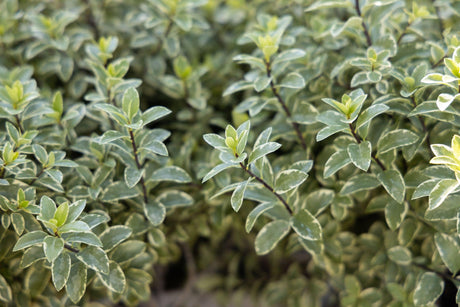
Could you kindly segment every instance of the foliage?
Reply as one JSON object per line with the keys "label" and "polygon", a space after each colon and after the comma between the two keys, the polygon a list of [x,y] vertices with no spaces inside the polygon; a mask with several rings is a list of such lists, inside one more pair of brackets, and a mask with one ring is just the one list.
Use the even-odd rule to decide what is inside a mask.
{"label": "foliage", "polygon": [[[0,306],[124,304],[134,306],[162,292],[161,286],[177,278],[187,292],[212,294],[226,303],[229,297],[250,296],[261,306],[432,306],[438,303],[460,304],[460,103],[460,73],[459,6],[456,1],[348,0],[242,1],[238,0],[20,1],[0,1]],[[167,273],[184,264],[187,272],[176,278]]]}

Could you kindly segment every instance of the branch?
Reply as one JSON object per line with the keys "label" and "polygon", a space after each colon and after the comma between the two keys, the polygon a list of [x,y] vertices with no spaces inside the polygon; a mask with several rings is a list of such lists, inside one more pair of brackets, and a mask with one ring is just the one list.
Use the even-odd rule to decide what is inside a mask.
{"label": "branch", "polygon": [[[281,105],[286,115],[291,121],[291,123],[296,134],[303,149],[306,150],[307,148],[305,140],[300,130],[300,128],[298,124],[292,120],[292,115],[286,103],[282,97],[280,95],[274,84],[273,79],[271,79],[270,83],[270,87],[273,94]],[[270,79],[272,76],[271,70],[271,66],[269,62],[265,61],[266,71],[267,77]]]}
{"label": "branch", "polygon": [[[139,170],[143,169],[139,161],[137,150],[137,145],[136,145],[134,136],[133,131],[130,127],[129,130],[129,132],[132,146],[134,155],[135,162],[138,169]],[[146,203],[148,202],[147,191],[144,179],[144,177],[142,174],[140,181],[140,182],[142,189],[144,202]]]}
{"label": "branch", "polygon": [[74,253],[77,253],[81,251],[77,249],[72,247],[73,246],[67,245],[69,244],[64,244],[64,248]]}
{"label": "branch", "polygon": [[364,35],[365,33],[366,41],[369,48],[372,44],[371,36],[370,35],[366,24],[365,23],[360,9],[359,0],[355,0],[355,9],[358,16],[362,18],[362,23],[361,23],[364,30]]}
{"label": "branch", "polygon": [[279,194],[266,182],[261,178],[256,175],[246,167],[240,161],[240,165],[242,169],[246,172],[252,177],[258,181],[266,188],[276,196],[281,202],[289,213],[291,215],[293,215],[293,211],[292,210],[287,203],[283,197]]}
{"label": "branch", "polygon": [[18,114],[16,114],[15,117],[17,125],[18,128],[21,134],[25,133],[24,132],[24,129],[22,125]]}
{"label": "branch", "polygon": [[411,24],[412,23],[408,21],[407,25],[406,26],[401,34],[397,40],[397,45],[399,46],[402,39],[407,33],[407,31]]}

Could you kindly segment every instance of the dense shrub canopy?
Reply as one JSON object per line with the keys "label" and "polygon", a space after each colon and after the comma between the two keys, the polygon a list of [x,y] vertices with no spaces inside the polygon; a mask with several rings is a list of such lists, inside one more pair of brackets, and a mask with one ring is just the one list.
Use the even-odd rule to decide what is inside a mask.
{"label": "dense shrub canopy", "polygon": [[424,306],[460,304],[460,37],[460,2],[453,0],[341,0],[253,0],[108,0],[34,1],[2,0],[0,8],[0,306],[110,305],[120,303],[131,306],[162,296],[166,290],[183,289],[174,304],[186,307],[189,295],[211,294],[223,307],[228,303],[240,306],[248,296],[259,306]]}

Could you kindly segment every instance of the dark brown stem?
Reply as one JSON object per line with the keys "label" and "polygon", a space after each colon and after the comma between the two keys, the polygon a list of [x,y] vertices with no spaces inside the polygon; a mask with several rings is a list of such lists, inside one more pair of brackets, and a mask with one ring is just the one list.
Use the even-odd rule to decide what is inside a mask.
{"label": "dark brown stem", "polygon": [[360,9],[359,0],[355,0],[355,9],[358,16],[362,18],[362,23],[361,23],[363,28],[366,39],[366,41],[369,48],[372,44],[372,41],[369,33],[367,25],[365,23]]}
{"label": "dark brown stem", "polygon": [[266,188],[276,196],[281,202],[289,213],[291,215],[293,215],[293,211],[292,210],[287,203],[283,197],[279,194],[266,182],[261,178],[256,175],[250,170],[246,167],[240,161],[240,165],[242,169],[259,182]]}
{"label": "dark brown stem", "polygon": [[[431,143],[430,138],[429,131],[426,126],[426,124],[422,116],[418,115],[420,116],[417,116],[421,124],[423,130],[426,135],[426,140],[429,151],[431,150]],[[411,102],[415,109],[417,106],[414,96],[411,96]]]}
{"label": "dark brown stem", "polygon": [[64,248],[74,253],[77,253],[81,251],[79,250],[75,248],[74,248],[67,244],[64,244]]}
{"label": "dark brown stem", "polygon": [[[362,141],[359,135],[357,135],[352,124],[353,123],[349,123],[349,127],[352,135],[358,144],[360,144]],[[379,166],[384,172],[386,169],[386,168],[379,158],[374,154],[376,153],[371,153],[371,155],[374,160]]]}
{"label": "dark brown stem", "polygon": [[444,55],[441,59],[436,62],[437,63],[432,64],[432,67],[430,68],[435,68],[444,62],[444,60],[447,56],[448,55]]}
{"label": "dark brown stem", "polygon": [[25,133],[24,132],[24,129],[22,125],[18,114],[16,114],[15,117],[17,125],[18,128],[21,134]]}
{"label": "dark brown stem", "polygon": [[83,2],[86,4],[87,8],[87,13],[86,11],[87,17],[87,21],[89,26],[90,26],[94,33],[95,38],[96,42],[98,40],[100,36],[100,32],[95,18],[92,12],[91,6],[89,2],[89,0],[84,0]]}
{"label": "dark brown stem", "polygon": [[397,45],[399,46],[402,39],[407,33],[407,31],[411,24],[412,23],[408,21],[407,25],[406,26],[401,34],[397,40]]}
{"label": "dark brown stem", "polygon": [[[305,140],[300,130],[300,128],[298,124],[292,120],[292,115],[286,103],[279,93],[274,84],[273,79],[271,79],[270,83],[270,87],[273,94],[281,105],[286,115],[291,121],[292,126],[296,134],[303,149],[306,150],[307,148]],[[270,62],[265,61],[266,71],[267,76],[269,79],[272,78],[271,66]]]}
{"label": "dark brown stem", "polygon": [[[137,145],[136,145],[134,136],[133,131],[131,128],[129,128],[129,132],[132,146],[134,155],[135,162],[138,169],[139,170],[143,169],[139,161],[137,149]],[[142,175],[140,180],[141,188],[142,186],[143,198],[145,203],[148,203],[148,196],[146,187],[144,179],[144,176]]]}
{"label": "dark brown stem", "polygon": [[5,173],[5,168],[3,165],[0,169],[0,179],[2,179],[4,177]]}
{"label": "dark brown stem", "polygon": [[153,54],[155,54],[159,52],[162,48],[164,44],[165,39],[168,37],[172,29],[173,23],[173,22],[169,16],[168,17],[168,24],[164,33],[164,36],[160,41],[158,45],[153,52]]}

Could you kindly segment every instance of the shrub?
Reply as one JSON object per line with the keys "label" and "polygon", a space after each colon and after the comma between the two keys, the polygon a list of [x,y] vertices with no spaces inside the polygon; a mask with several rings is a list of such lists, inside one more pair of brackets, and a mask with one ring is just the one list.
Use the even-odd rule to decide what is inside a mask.
{"label": "shrub", "polygon": [[150,0],[146,1],[27,1],[7,0],[0,2],[0,152],[0,305],[15,306],[93,305],[122,303],[131,306],[161,295],[168,289],[183,288],[176,305],[184,304],[190,294],[208,293],[223,302],[249,296],[260,306],[415,306],[460,304],[460,195],[460,112],[460,53],[458,3],[454,1],[333,1],[329,0],[263,1]]}

